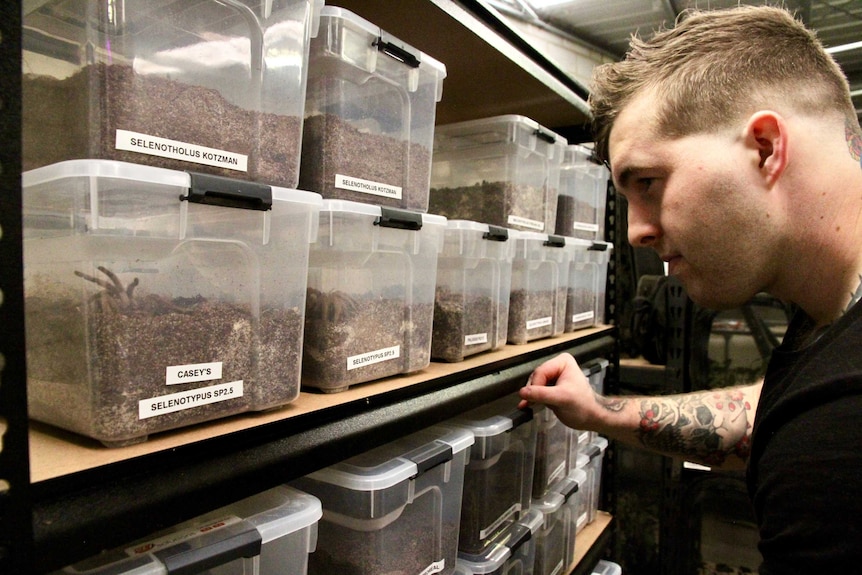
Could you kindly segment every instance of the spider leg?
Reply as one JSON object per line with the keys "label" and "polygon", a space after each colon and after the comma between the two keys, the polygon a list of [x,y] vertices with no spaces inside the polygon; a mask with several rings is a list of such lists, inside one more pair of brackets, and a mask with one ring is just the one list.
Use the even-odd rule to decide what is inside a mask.
{"label": "spider leg", "polygon": [[113,289],[109,288],[112,293],[121,294],[125,291],[123,287],[121,282],[116,274],[110,270],[103,266],[98,266],[97,269],[107,276],[111,281],[113,285]]}
{"label": "spider leg", "polygon": [[114,286],[106,281],[100,278],[95,277],[76,270],[74,272],[75,275],[100,286],[104,288],[109,291],[113,291]]}

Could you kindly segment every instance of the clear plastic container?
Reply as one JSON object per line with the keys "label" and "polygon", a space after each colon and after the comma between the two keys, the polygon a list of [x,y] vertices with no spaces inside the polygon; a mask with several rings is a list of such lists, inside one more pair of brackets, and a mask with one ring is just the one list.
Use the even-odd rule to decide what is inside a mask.
{"label": "clear plastic container", "polygon": [[622,568],[619,564],[605,560],[600,560],[594,568],[593,567],[592,575],[622,575]]}
{"label": "clear plastic container", "polygon": [[149,434],[246,411],[262,411],[289,403],[299,395],[309,245],[316,237],[321,199],[318,194],[172,170],[104,160],[72,160],[23,173],[24,278],[29,414],[35,419],[97,439],[109,446],[143,441]]}
{"label": "clear plastic container", "polygon": [[322,200],[319,239],[311,246],[308,283],[302,385],[326,392],[340,392],[352,385],[425,368],[430,362],[437,266],[437,260],[443,245],[446,219],[439,216],[341,200]]}
{"label": "clear plastic container", "polygon": [[565,556],[565,565],[572,565],[575,559],[575,547],[578,530],[578,520],[580,513],[580,501],[586,490],[587,473],[581,469],[574,469],[568,475],[552,486],[551,490],[560,494],[565,498],[562,508],[562,515],[564,524]]}
{"label": "clear plastic container", "polygon": [[562,423],[550,408],[544,407],[536,407],[537,430],[536,453],[532,486],[532,499],[541,499],[553,485],[565,477],[569,469],[569,459],[572,449],[571,442],[573,438],[569,428]]}
{"label": "clear plastic container", "polygon": [[550,491],[545,497],[539,500],[534,500],[531,508],[541,513],[542,517],[541,525],[535,535],[536,545],[534,568],[534,575],[552,575],[566,572],[566,538],[563,506],[565,499],[563,495]]}
{"label": "clear plastic container", "polygon": [[566,248],[565,238],[534,232],[512,232],[510,237],[515,240],[516,250],[513,262],[508,325],[508,344],[522,344],[541,338],[560,335],[564,332],[569,273],[572,252]]}
{"label": "clear plastic container", "polygon": [[592,523],[595,520],[599,506],[602,478],[603,458],[609,442],[606,438],[599,436],[593,439],[591,443],[587,445],[584,452],[589,458],[589,478],[592,483],[588,506],[588,523]]}
{"label": "clear plastic container", "polygon": [[577,508],[576,532],[580,532],[586,527],[590,520],[590,505],[592,500],[593,484],[593,470],[590,465],[590,457],[584,453],[579,453],[577,457],[575,468],[571,473],[578,474],[579,488],[579,494]]}
{"label": "clear plastic container", "polygon": [[555,233],[560,235],[589,240],[597,240],[601,241],[605,239],[605,220],[609,171],[603,166],[591,161],[592,151],[583,145],[568,145],[564,151],[560,177],[560,184],[557,207]]}
{"label": "clear plastic container", "polygon": [[120,2],[74,2],[52,0],[36,2],[24,13],[22,65],[23,167],[28,170],[71,159],[105,159],[131,162],[179,170],[191,170],[291,188],[297,187],[310,36],[316,35],[323,0],[207,0],[186,3],[127,0]]}
{"label": "clear plastic container", "polygon": [[337,573],[349,573],[357,575],[377,575],[383,573],[454,573],[456,564],[460,515],[465,469],[474,437],[469,431],[440,427],[425,429],[295,480],[294,485],[320,499],[325,513],[320,522],[317,550],[309,559],[309,573],[313,575],[331,575]]}
{"label": "clear plastic container", "polygon": [[553,233],[556,220],[557,198],[560,181],[560,168],[567,143],[563,137],[524,116],[504,115],[494,117],[438,126],[435,133],[429,208],[432,213],[438,213],[453,219],[466,219],[520,230]]}
{"label": "clear plastic container", "polygon": [[569,275],[565,331],[570,332],[604,323],[608,266],[613,249],[612,244],[605,242],[581,240],[566,237],[566,246],[574,253]]}
{"label": "clear plastic container", "polygon": [[320,33],[311,43],[300,182],[301,187],[321,193],[325,198],[342,199],[427,212],[437,102],[441,99],[446,69],[443,64],[387,33],[374,24],[347,10],[327,5],[321,12]]}
{"label": "clear plastic container", "polygon": [[481,553],[497,534],[522,516],[530,506],[537,426],[531,409],[517,410],[517,395],[509,395],[446,422],[446,424],[468,430],[476,437],[465,476],[463,504],[461,515],[459,550],[473,554]]}
{"label": "clear plastic container", "polygon": [[315,550],[318,522],[322,514],[321,503],[317,498],[286,486],[280,486],[159,532],[121,548],[106,552],[60,570],[54,575],[164,575],[170,573],[206,573],[210,575],[306,575],[309,554]]}
{"label": "clear plastic container", "polygon": [[[582,371],[588,379],[593,391],[599,394],[604,394],[605,390],[605,379],[609,363],[607,359],[599,358],[585,363],[581,365]],[[579,431],[579,449],[583,450],[598,437],[596,431]]]}
{"label": "clear plastic container", "polygon": [[431,355],[433,359],[457,363],[470,355],[502,347],[507,342],[509,299],[515,242],[510,240],[508,230],[475,222],[449,219],[445,233],[443,250],[438,258],[436,291]]}

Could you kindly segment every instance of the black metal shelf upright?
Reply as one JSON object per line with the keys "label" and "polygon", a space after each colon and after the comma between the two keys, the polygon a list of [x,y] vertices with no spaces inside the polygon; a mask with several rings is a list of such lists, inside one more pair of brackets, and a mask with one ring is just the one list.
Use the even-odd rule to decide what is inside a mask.
{"label": "black metal shelf upright", "polygon": [[21,197],[21,60],[20,55],[22,2],[6,1],[0,9],[0,142],[0,269],[0,395],[0,573],[26,573],[29,559],[32,555],[32,532],[30,516],[30,488],[26,391],[26,371],[24,333]]}

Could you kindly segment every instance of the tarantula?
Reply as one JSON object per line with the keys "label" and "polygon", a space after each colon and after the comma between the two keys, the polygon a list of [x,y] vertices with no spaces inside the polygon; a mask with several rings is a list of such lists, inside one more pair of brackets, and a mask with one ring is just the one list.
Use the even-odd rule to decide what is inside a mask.
{"label": "tarantula", "polygon": [[325,293],[314,289],[309,289],[307,293],[307,315],[312,318],[329,322],[334,322],[338,323],[347,319],[356,311],[358,303],[352,297],[343,292],[337,290]]}
{"label": "tarantula", "polygon": [[[158,295],[148,295],[142,298],[135,297],[134,292],[140,281],[136,276],[126,287],[115,273],[103,266],[98,266],[97,270],[107,276],[108,280],[75,270],[74,274],[105,289],[93,295],[90,301],[99,310],[105,312],[130,312],[136,310],[147,310],[157,314],[173,312],[178,313],[189,313],[189,309],[180,307]],[[201,298],[192,298],[191,304],[198,303]]]}

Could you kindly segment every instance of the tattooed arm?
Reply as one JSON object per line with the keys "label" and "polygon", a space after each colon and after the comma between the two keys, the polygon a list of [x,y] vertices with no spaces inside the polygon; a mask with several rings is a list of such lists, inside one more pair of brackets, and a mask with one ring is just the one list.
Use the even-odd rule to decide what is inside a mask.
{"label": "tattooed arm", "polygon": [[745,386],[675,395],[644,397],[627,396],[607,397],[596,394],[571,355],[563,354],[544,363],[533,372],[527,385],[520,390],[521,404],[542,403],[553,409],[562,422],[573,428],[596,431],[611,438],[667,455],[678,457],[716,467],[743,468],[749,454],[750,438],[761,387],[760,383]]}

